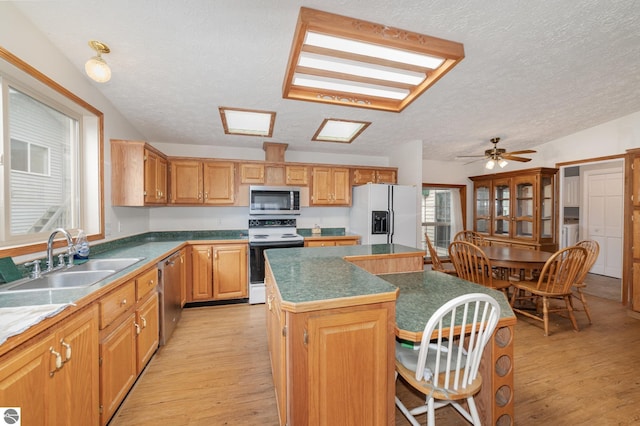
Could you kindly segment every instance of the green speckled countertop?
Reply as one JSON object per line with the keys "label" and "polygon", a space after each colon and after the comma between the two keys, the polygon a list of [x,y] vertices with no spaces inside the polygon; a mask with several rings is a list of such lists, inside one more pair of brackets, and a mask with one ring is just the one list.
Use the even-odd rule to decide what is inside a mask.
{"label": "green speckled countertop", "polygon": [[501,317],[508,321],[512,319],[515,324],[515,317],[503,293],[445,274],[431,271],[373,275],[345,260],[344,257],[422,252],[418,249],[395,244],[379,244],[374,245],[342,246],[338,247],[269,249],[264,252],[271,268],[284,305],[309,304],[315,302],[358,296],[364,296],[399,291],[396,302],[396,325],[403,332],[416,338],[422,333],[427,320],[433,312],[445,302],[462,294],[477,292],[490,294],[499,301],[501,308]]}
{"label": "green speckled countertop", "polygon": [[[17,292],[7,291],[1,291],[3,285],[0,285],[0,308],[52,304],[63,304],[74,303],[120,278],[140,268],[148,268],[172,253],[187,241],[198,241],[247,240],[247,230],[225,230],[223,231],[190,231],[168,232],[151,232],[97,244],[90,244],[90,259],[101,258],[127,258],[136,257],[144,259],[88,287],[63,289],[24,291]],[[21,264],[19,268],[26,273],[27,272]],[[62,250],[57,248],[56,253]]]}
{"label": "green speckled countertop", "polygon": [[312,228],[298,228],[297,231],[298,234],[306,238],[317,237],[342,237],[346,236],[351,237],[359,237],[359,235],[354,234],[346,232],[344,228],[322,228],[320,234],[313,234]]}

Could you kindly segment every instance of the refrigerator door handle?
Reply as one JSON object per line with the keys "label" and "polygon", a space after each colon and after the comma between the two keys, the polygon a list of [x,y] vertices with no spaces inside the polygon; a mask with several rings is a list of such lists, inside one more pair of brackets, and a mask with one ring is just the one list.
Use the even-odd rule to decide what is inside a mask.
{"label": "refrigerator door handle", "polygon": [[393,243],[393,239],[395,230],[395,213],[393,208],[394,204],[393,195],[393,187],[388,185],[388,198],[389,220],[389,233],[387,237],[387,243]]}

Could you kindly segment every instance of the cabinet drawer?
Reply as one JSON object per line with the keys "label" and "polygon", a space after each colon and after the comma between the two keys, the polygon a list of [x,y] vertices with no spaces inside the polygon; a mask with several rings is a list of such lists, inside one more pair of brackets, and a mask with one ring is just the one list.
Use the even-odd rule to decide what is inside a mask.
{"label": "cabinet drawer", "polygon": [[113,322],[117,317],[129,309],[130,307],[135,305],[135,281],[130,281],[111,293],[102,298],[99,303],[100,307],[100,329],[103,329]]}
{"label": "cabinet drawer", "polygon": [[142,299],[153,290],[155,289],[158,283],[158,271],[156,268],[152,268],[138,277],[136,279],[136,287],[137,301],[140,301]]}

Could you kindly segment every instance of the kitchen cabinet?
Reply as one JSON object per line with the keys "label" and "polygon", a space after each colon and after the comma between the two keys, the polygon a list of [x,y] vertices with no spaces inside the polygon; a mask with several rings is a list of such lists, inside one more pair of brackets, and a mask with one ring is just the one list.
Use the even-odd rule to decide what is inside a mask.
{"label": "kitchen cabinet", "polygon": [[111,139],[112,183],[112,206],[141,206],[162,205],[167,203],[167,159],[162,153],[143,141],[132,141]]}
{"label": "kitchen cabinet", "polygon": [[[268,346],[270,351],[273,377],[281,425],[290,424],[344,424],[345,406],[350,406],[350,401],[357,405],[360,423],[371,425],[386,425],[392,423],[395,415],[392,404],[394,387],[392,382],[394,337],[387,327],[395,322],[395,302],[387,302],[337,308],[317,306],[314,310],[303,312],[293,312],[282,309],[280,296],[270,268],[267,263],[265,279],[267,299],[265,305],[267,310]],[[366,358],[343,355],[356,353],[367,354]]]}
{"label": "kitchen cabinet", "polygon": [[564,188],[563,207],[580,207],[580,176],[570,176],[564,178]]}
{"label": "kitchen cabinet", "polygon": [[474,182],[474,230],[482,234],[494,245],[509,245],[551,251],[557,250],[556,232],[557,212],[557,169],[545,168],[537,168],[473,177],[469,178]]}
{"label": "kitchen cabinet", "polygon": [[265,165],[257,163],[244,163],[240,165],[240,184],[265,184]]}
{"label": "kitchen cabinet", "polygon": [[625,230],[623,264],[623,291],[622,302],[630,301],[630,314],[636,318],[640,318],[640,149],[631,149],[627,151],[625,159],[625,200],[629,200],[624,202],[625,216],[624,224]]}
{"label": "kitchen cabinet", "polygon": [[0,359],[0,400],[4,407],[21,407],[21,420],[24,425],[39,424],[46,425],[75,424],[89,425],[98,423],[98,352],[98,307],[92,306],[71,316],[45,332],[39,337],[19,347]]}
{"label": "kitchen cabinet", "polygon": [[218,205],[233,204],[236,198],[235,181],[235,163],[223,161],[201,161],[192,159],[170,158],[171,170],[170,204],[193,204]]}
{"label": "kitchen cabinet", "polygon": [[100,316],[100,366],[99,370],[100,384],[100,425],[106,425],[156,350],[159,342],[159,304],[157,288],[158,270],[154,267],[142,273],[99,299],[98,303]]}
{"label": "kitchen cabinet", "polygon": [[345,237],[309,237],[305,238],[304,243],[304,247],[319,247],[342,246],[357,245],[359,242],[359,237],[355,236],[347,236]]}
{"label": "kitchen cabinet", "polygon": [[312,167],[312,194],[310,206],[347,206],[351,205],[351,196],[350,169],[346,168],[322,167]]}
{"label": "kitchen cabinet", "polygon": [[354,168],[352,172],[353,177],[352,182],[353,185],[363,185],[368,183],[391,184],[397,184],[397,169],[384,169],[362,168]]}
{"label": "kitchen cabinet", "polygon": [[308,184],[308,167],[303,165],[285,165],[286,179],[286,185],[307,186]]}
{"label": "kitchen cabinet", "polygon": [[199,244],[191,246],[192,254],[192,292],[190,301],[237,299],[248,297],[248,263],[247,258],[248,250],[246,242],[241,244]]}

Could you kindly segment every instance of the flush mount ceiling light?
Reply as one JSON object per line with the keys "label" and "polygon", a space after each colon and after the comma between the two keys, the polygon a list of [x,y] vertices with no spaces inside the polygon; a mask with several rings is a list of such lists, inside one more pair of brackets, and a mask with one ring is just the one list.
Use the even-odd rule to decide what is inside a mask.
{"label": "flush mount ceiling light", "polygon": [[225,134],[230,134],[256,136],[271,137],[272,135],[276,112],[254,110],[223,107],[219,107],[219,111],[224,129]]}
{"label": "flush mount ceiling light", "polygon": [[369,22],[302,7],[300,11],[283,86],[283,98],[327,103],[397,112],[401,111],[464,58],[463,44]]}
{"label": "flush mount ceiling light", "polygon": [[313,141],[350,143],[364,131],[372,122],[364,122],[326,118],[322,123],[312,138]]}
{"label": "flush mount ceiling light", "polygon": [[110,53],[109,47],[103,43],[92,39],[88,44],[96,52],[96,56],[89,59],[85,64],[85,70],[88,76],[95,81],[101,83],[109,81],[111,77],[111,72],[110,68],[101,55]]}

